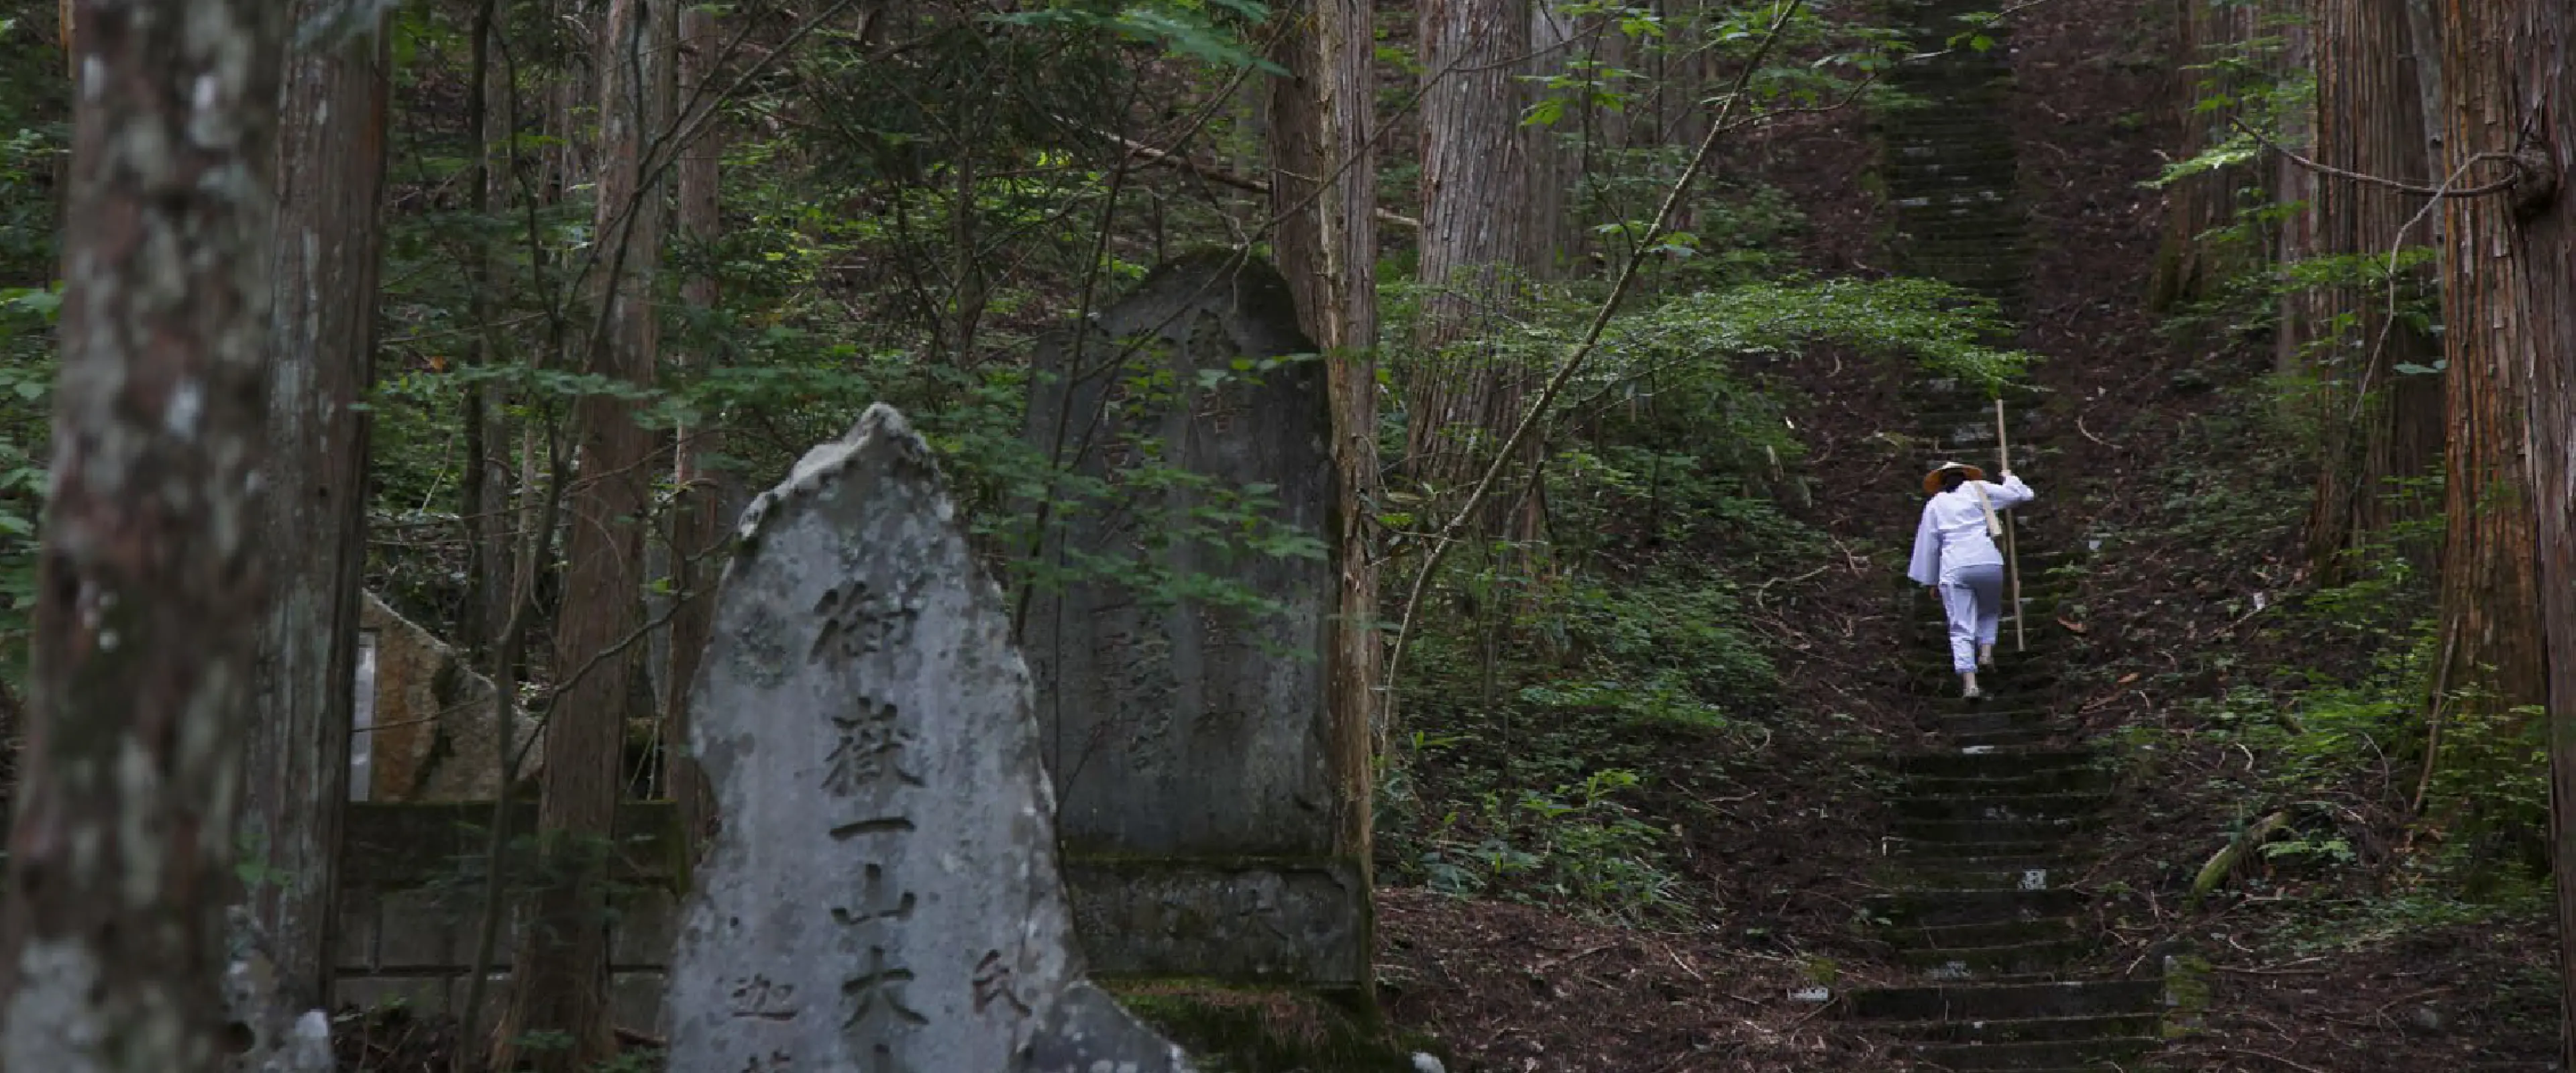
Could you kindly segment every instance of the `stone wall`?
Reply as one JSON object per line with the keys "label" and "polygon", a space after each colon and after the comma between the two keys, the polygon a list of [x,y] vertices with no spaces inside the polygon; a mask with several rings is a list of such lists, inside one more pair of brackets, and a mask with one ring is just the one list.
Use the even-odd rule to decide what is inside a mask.
{"label": "stone wall", "polygon": [[[375,1006],[398,1001],[424,1011],[450,1011],[465,1001],[478,935],[491,802],[420,804],[352,804],[345,821],[343,876],[337,935],[335,1006]],[[661,1036],[661,1001],[675,934],[676,905],[687,878],[679,857],[675,815],[668,802],[630,802],[619,813],[613,880],[618,885],[611,922],[612,1006],[620,1028]],[[506,922],[494,951],[494,984],[504,983],[516,936],[514,924]],[[523,834],[535,823],[535,805],[516,806],[509,829]],[[485,1024],[491,1023],[507,993],[501,986],[486,986]],[[523,861],[514,861],[508,875],[523,880],[529,874]]]}

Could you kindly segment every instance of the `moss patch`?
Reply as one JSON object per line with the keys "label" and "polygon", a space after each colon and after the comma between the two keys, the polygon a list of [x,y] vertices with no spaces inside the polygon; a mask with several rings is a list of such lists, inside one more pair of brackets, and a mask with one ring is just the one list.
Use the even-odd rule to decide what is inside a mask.
{"label": "moss patch", "polygon": [[1330,1070],[1354,1073],[1412,1073],[1411,1054],[1424,1051],[1447,1060],[1433,1041],[1408,1034],[1392,1034],[1365,1023],[1321,996],[1286,989],[1228,988],[1178,984],[1139,984],[1118,987],[1115,994],[1127,1007],[1191,1053],[1206,1073],[1287,1073],[1298,1070]]}

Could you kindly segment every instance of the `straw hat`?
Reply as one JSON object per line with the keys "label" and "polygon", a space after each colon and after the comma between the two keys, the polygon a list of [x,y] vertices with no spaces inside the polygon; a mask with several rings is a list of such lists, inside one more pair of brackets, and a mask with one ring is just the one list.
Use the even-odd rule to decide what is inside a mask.
{"label": "straw hat", "polygon": [[1968,480],[1983,480],[1987,476],[1981,468],[1970,464],[1957,462],[1945,462],[1927,473],[1923,480],[1923,488],[1926,494],[1937,494],[1940,490],[1942,473],[1952,471],[1962,471]]}

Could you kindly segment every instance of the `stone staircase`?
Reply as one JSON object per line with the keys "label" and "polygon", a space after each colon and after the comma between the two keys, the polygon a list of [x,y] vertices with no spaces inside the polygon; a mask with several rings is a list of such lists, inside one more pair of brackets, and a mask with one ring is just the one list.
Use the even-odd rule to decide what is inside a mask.
{"label": "stone staircase", "polygon": [[1879,167],[1892,217],[1886,243],[1904,274],[1933,278],[1994,297],[2010,312],[2016,307],[2030,270],[2028,215],[2019,184],[2014,138],[2004,119],[2013,88],[2005,24],[1988,24],[1983,33],[1992,46],[1982,51],[1950,41],[1971,26],[1960,19],[1996,9],[1991,0],[1883,0],[1889,21],[1908,30],[1917,49],[1934,55],[1895,67],[1887,81],[1901,101],[1872,111],[1871,130],[1882,149]]}
{"label": "stone staircase", "polygon": [[[1884,844],[1883,892],[1864,905],[1877,936],[1912,977],[1904,985],[1857,991],[1847,997],[1849,1016],[1883,1023],[1898,1052],[1925,1070],[2140,1071],[2137,1060],[2160,1045],[2165,992],[2160,976],[2125,978],[2086,971],[2095,947],[2084,914],[2085,894],[2070,884],[2084,871],[2108,814],[2113,773],[2102,758],[2052,721],[2050,705],[2065,633],[2053,623],[2057,589],[2048,569],[2065,558],[2067,542],[2052,534],[2044,449],[2014,443],[2017,471],[2028,471],[2041,498],[2015,518],[2028,648],[2016,653],[2008,615],[1993,671],[1979,675],[1989,697],[1976,703],[1958,700],[1938,602],[1907,582],[1906,608],[1917,628],[1904,658],[1937,747],[1887,757],[1901,787]],[[1991,403],[1962,394],[1932,407],[1924,462],[1955,459],[1991,467],[1996,454]],[[1893,516],[1910,518],[1921,497],[1910,487]]]}

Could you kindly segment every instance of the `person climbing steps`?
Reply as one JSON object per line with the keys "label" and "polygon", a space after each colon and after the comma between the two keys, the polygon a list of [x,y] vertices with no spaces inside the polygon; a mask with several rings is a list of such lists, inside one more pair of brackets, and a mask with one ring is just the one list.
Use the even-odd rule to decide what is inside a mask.
{"label": "person climbing steps", "polygon": [[1954,670],[1961,676],[1964,699],[1982,698],[1976,672],[1993,666],[1993,649],[2002,612],[2005,564],[1995,539],[2003,530],[1997,512],[2031,501],[2036,494],[2008,469],[2001,472],[2002,484],[1988,482],[1980,467],[1948,461],[1924,475],[1923,488],[1929,498],[1922,513],[1909,571],[1910,579],[1931,589],[1944,606]]}

